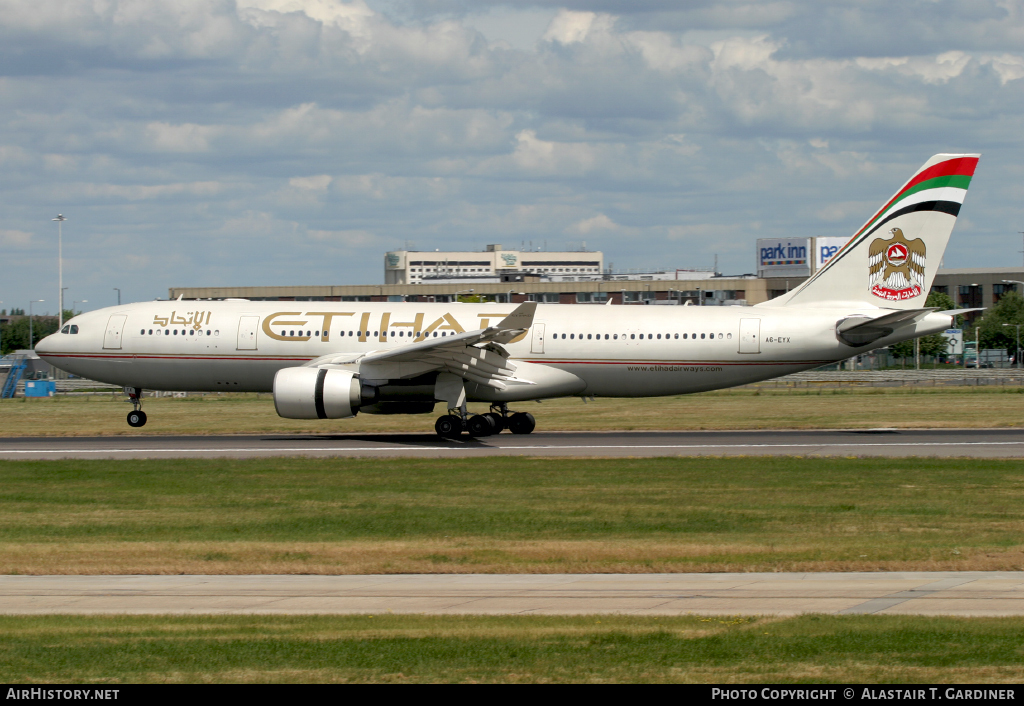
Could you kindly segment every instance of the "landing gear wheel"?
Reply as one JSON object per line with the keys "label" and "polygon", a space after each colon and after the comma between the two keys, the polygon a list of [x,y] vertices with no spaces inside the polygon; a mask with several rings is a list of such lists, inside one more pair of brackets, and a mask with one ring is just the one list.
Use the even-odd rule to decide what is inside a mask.
{"label": "landing gear wheel", "polygon": [[505,420],[501,414],[489,412],[480,416],[488,417],[492,422],[494,427],[494,433],[499,433],[506,428]]}
{"label": "landing gear wheel", "polygon": [[487,436],[497,432],[500,428],[495,425],[494,421],[490,416],[486,415],[476,415],[470,418],[467,425],[468,429],[470,435],[476,437]]}
{"label": "landing gear wheel", "polygon": [[438,418],[435,423],[435,430],[437,434],[443,438],[447,438],[454,439],[459,437],[462,433],[462,420],[454,415],[445,415]]}
{"label": "landing gear wheel", "polygon": [[140,410],[133,410],[127,414],[127,422],[130,426],[135,428],[144,426],[147,421],[147,417],[146,413]]}
{"label": "landing gear wheel", "polygon": [[512,415],[509,419],[508,427],[513,434],[529,434],[534,431],[536,424],[533,414],[520,412]]}

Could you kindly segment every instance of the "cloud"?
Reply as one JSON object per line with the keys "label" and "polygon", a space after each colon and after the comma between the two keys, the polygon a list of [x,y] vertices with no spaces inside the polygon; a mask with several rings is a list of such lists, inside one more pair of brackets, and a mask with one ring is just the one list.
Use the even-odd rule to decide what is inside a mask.
{"label": "cloud", "polygon": [[589,12],[580,12],[562,9],[552,21],[549,27],[543,36],[543,40],[555,42],[566,45],[583,42],[592,31],[609,33],[614,23],[614,18],[608,15]]}
{"label": "cloud", "polygon": [[8,270],[0,300],[53,289],[45,266],[53,257],[33,239],[59,210],[71,217],[65,236],[76,266],[68,276],[76,294],[101,302],[112,281],[148,300],[174,284],[374,282],[381,278],[374,252],[410,240],[432,248],[475,249],[496,240],[557,244],[581,235],[619,266],[707,266],[718,252],[723,271],[750,271],[754,237],[848,234],[934,152],[964,150],[986,152],[963,212],[971,237],[954,237],[945,262],[975,267],[1005,261],[1011,222],[1022,220],[1018,184],[1024,182],[1019,116],[1024,107],[1024,17],[1020,4],[996,0],[911,0],[907,3],[716,0],[674,3],[663,0],[535,0],[528,5],[486,0],[102,0],[0,1],[0,173]]}
{"label": "cloud", "polygon": [[17,230],[0,230],[0,246],[5,248],[22,249],[29,247],[32,243],[33,238],[33,234],[29,232]]}
{"label": "cloud", "polygon": [[566,233],[585,235],[589,234],[593,231],[598,230],[610,231],[608,230],[618,230],[620,227],[604,214],[596,214],[598,215],[577,222],[565,229]]}
{"label": "cloud", "polygon": [[325,191],[331,183],[333,178],[329,175],[316,175],[318,176],[300,177],[292,177],[289,181],[289,185],[298,189],[310,191]]}

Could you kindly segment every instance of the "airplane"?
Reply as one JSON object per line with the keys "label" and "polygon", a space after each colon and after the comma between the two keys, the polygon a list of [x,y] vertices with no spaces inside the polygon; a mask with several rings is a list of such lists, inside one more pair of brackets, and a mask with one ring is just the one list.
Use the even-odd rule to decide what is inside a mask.
{"label": "airplane", "polygon": [[[866,351],[950,328],[956,312],[923,307],[976,167],[978,154],[938,154],[929,159],[851,238],[817,273],[784,295],[752,307],[664,307],[471,303],[426,303],[198,301],[169,300],[122,305],[80,314],[37,344],[36,351],[46,362],[75,375],[122,386],[134,408],[126,415],[130,427],[145,426],[144,390],[271,392],[278,415],[293,419],[341,419],[363,414],[430,414],[441,400],[449,411],[435,420],[435,432],[442,437],[483,436],[508,430],[516,434],[531,434],[537,422],[531,413],[510,410],[509,404],[563,397],[652,397],[701,392],[757,382],[841,361]],[[489,403],[489,413],[468,415],[469,401]]]}

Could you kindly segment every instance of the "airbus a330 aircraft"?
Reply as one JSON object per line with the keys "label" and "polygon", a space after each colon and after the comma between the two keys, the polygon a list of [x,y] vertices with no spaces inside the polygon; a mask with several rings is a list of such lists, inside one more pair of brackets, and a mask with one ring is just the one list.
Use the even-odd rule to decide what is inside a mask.
{"label": "airbus a330 aircraft", "polygon": [[[300,419],[337,419],[362,414],[430,414],[439,400],[447,403],[448,413],[435,420],[440,436],[486,435],[507,429],[524,435],[535,428],[532,414],[509,411],[508,404],[568,396],[651,397],[705,391],[750,383],[821,366],[872,349],[950,328],[952,313],[922,308],[980,156],[943,154],[932,157],[813,277],[783,296],[752,307],[664,307],[466,303],[451,304],[334,302],[158,301],[112,307],[75,316],[58,332],[40,341],[36,349],[41,358],[74,375],[124,386],[134,407],[127,420],[133,428],[146,424],[142,390],[271,391],[279,416]],[[466,401],[490,402],[490,413],[468,417]]]}

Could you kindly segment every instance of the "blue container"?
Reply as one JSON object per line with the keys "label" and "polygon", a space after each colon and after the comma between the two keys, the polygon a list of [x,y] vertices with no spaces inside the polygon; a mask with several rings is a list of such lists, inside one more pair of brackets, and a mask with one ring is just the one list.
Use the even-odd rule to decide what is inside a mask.
{"label": "blue container", "polygon": [[56,388],[55,381],[51,380],[27,380],[25,383],[25,397],[50,397],[54,396]]}

